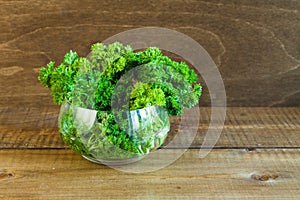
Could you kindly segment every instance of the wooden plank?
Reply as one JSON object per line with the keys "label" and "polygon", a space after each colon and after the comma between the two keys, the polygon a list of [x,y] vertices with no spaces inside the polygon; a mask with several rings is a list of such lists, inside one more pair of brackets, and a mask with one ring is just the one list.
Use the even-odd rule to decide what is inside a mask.
{"label": "wooden plank", "polygon": [[[205,159],[199,159],[197,150],[189,150],[179,159],[171,165],[158,171],[141,174],[131,174],[112,169],[105,166],[91,163],[85,160],[78,155],[68,150],[0,150],[0,198],[5,199],[128,199],[252,199],[300,199],[300,188],[299,184],[300,178],[300,150],[283,149],[279,150],[272,150],[257,150],[253,151],[235,150],[213,150]],[[169,155],[178,150],[164,150]]]}
{"label": "wooden plank", "polygon": [[[227,115],[223,131],[215,147],[216,148],[254,148],[277,147],[300,147],[300,108],[227,108]],[[57,120],[59,109],[58,106],[42,108],[28,108],[16,109],[12,108],[0,109],[0,148],[66,148],[61,140],[57,127]],[[200,108],[200,121],[198,127],[191,127],[194,131],[196,128],[198,132],[192,145],[191,148],[200,148],[206,135],[210,120],[210,108]],[[172,118],[172,123],[170,137],[167,139],[166,144],[177,134],[181,134],[181,129],[186,127],[180,122],[180,118]],[[191,120],[195,118],[195,112],[186,117]],[[187,148],[184,144],[181,148]],[[219,128],[217,125],[213,128]],[[170,147],[176,148],[175,145]]]}
{"label": "wooden plank", "polygon": [[[264,1],[208,0],[195,1],[165,0],[154,1],[142,0],[134,2],[127,0],[118,1],[104,0],[100,1],[94,0],[83,1],[75,0],[71,2],[67,0],[48,0],[46,4],[43,0],[14,1],[0,0],[0,96],[0,106],[8,105],[21,107],[25,104],[31,106],[38,105],[47,106],[51,100],[50,93],[37,82],[37,74],[39,67],[53,60],[59,63],[62,59],[65,53],[71,49],[78,52],[82,56],[86,56],[89,52],[89,46],[93,43],[104,40],[109,37],[126,30],[139,27],[150,26],[169,28],[183,33],[191,37],[201,44],[210,54],[218,66],[224,80],[227,92],[227,101],[230,106],[299,106],[300,93],[299,88],[300,62],[299,45],[296,41],[300,40],[299,36],[300,2],[293,0]],[[204,87],[204,94],[201,101],[205,106],[209,106],[210,100],[208,90]],[[205,82],[201,79],[204,86]]]}
{"label": "wooden plank", "polygon": [[58,113],[59,111],[57,105],[52,107],[47,107],[42,109],[38,108],[31,108],[25,107],[17,109],[10,107],[4,109],[0,109],[0,131],[1,147],[4,148],[63,148],[64,145],[59,135],[57,125]]}

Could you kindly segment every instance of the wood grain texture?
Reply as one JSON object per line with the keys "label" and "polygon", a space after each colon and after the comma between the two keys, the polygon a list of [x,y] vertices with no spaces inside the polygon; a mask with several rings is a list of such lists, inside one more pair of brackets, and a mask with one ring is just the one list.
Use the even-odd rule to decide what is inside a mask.
{"label": "wood grain texture", "polygon": [[[71,49],[75,50],[82,56],[87,55],[91,44],[105,39],[113,35],[129,29],[148,26],[165,27],[182,32],[199,42],[210,54],[218,66],[225,83],[229,106],[300,106],[300,81],[300,51],[299,47],[300,35],[300,2],[292,0],[278,0],[274,1],[248,0],[203,0],[197,1],[193,0],[183,1],[177,0],[157,1],[139,0],[141,1],[93,0],[82,1],[52,0],[7,1],[0,0],[0,106],[11,105],[17,107],[40,105],[47,106],[51,103],[50,93],[37,82],[37,74],[39,67],[43,66],[51,60],[60,62],[64,54]],[[210,102],[208,90],[204,86],[204,95],[200,104],[209,106]]]}
{"label": "wood grain texture", "polygon": [[[281,147],[293,148],[300,147],[300,141],[299,137],[300,129],[300,108],[238,108],[227,108],[227,115],[223,131],[215,147],[216,148],[270,148]],[[59,107],[54,106],[45,108],[27,108],[19,109],[7,108],[0,109],[0,120],[3,122],[0,125],[0,149],[21,148],[66,148],[62,142],[57,127],[57,122]],[[200,148],[206,135],[210,122],[210,108],[201,108],[199,126],[195,127],[188,127],[192,130],[197,130],[197,134],[190,148]],[[166,144],[174,137],[178,136],[187,125],[182,124],[179,117],[173,117],[171,120],[171,128],[170,135],[167,140]],[[170,148],[189,148],[186,144],[182,143],[181,146],[170,146]],[[190,120],[195,118],[196,113],[192,112],[186,117]],[[213,130],[221,126],[212,125]]]}
{"label": "wood grain texture", "polygon": [[[0,169],[0,199],[169,199],[300,199],[300,78],[300,0],[295,0],[141,0],[137,1],[123,0],[72,0],[30,0],[26,1],[14,0],[0,0]],[[158,171],[141,174],[130,174],[89,162],[67,148],[63,143],[58,133],[57,122],[59,107],[53,104],[49,90],[43,88],[37,79],[39,68],[46,65],[50,60],[60,63],[65,53],[72,49],[82,56],[87,56],[91,44],[102,41],[111,36],[129,29],[148,26],[163,27],[182,32],[199,42],[208,52],[216,63],[224,81],[229,106],[223,131],[213,150],[203,159],[199,159],[199,152],[210,123],[211,112],[209,92],[202,77],[200,81],[205,89],[200,104],[200,124],[189,128],[198,132],[191,146],[181,145],[164,147],[159,151],[166,152],[165,156],[171,156],[185,148],[189,148],[185,154],[169,166]],[[166,144],[174,137],[178,137],[187,125],[181,122],[179,116],[171,119],[171,132]],[[189,121],[195,121],[197,113],[187,115]],[[150,167],[161,159],[157,157],[146,167]],[[214,125],[212,129],[220,129],[219,125]],[[184,59],[173,54],[174,59]]]}
{"label": "wood grain texture", "polygon": [[[300,199],[300,188],[299,184],[300,178],[300,163],[299,150],[292,150],[282,149],[280,150],[258,150],[254,151],[234,150],[213,150],[205,159],[199,159],[197,150],[189,150],[179,159],[169,166],[161,170],[143,174],[129,174],[109,168],[103,165],[99,165],[88,162],[76,154],[68,150],[0,150],[0,198],[5,199],[110,199],[228,199]],[[178,150],[164,150],[171,154]]]}

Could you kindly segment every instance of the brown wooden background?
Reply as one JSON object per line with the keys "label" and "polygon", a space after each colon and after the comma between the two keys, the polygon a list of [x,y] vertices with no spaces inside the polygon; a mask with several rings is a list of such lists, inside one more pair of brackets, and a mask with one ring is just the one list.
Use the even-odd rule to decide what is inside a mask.
{"label": "brown wooden background", "polygon": [[[99,1],[91,0],[80,1],[54,0],[45,1],[39,0],[18,1],[0,0],[0,105],[25,106],[41,105],[46,106],[52,103],[48,90],[42,88],[37,79],[38,68],[52,60],[60,62],[66,52],[72,49],[82,56],[87,55],[91,44],[105,39],[115,34],[132,28],[148,26],[164,27],[176,30],[184,33],[196,40],[208,51],[218,66],[225,83],[228,103],[229,106],[300,106],[300,100],[300,22],[300,1],[286,0],[263,1],[259,0],[185,0],[164,0],[159,1],[149,0],[129,1],[103,0]],[[204,89],[205,92],[200,105],[209,105],[208,91]]]}
{"label": "brown wooden background", "polygon": [[[300,199],[300,67],[300,0],[141,0],[137,1],[121,0],[22,0],[0,0],[0,199],[161,199],[287,199]],[[39,68],[52,60],[60,62],[66,52],[72,49],[84,57],[89,51],[89,46],[125,30],[146,26],[165,27],[182,32],[198,41],[210,54],[216,63],[222,75],[226,87],[228,106],[226,119],[222,134],[210,154],[203,159],[199,159],[199,152],[210,124],[210,112],[208,92],[204,86],[204,94],[201,100],[201,114],[199,127],[189,127],[197,130],[197,135],[191,147],[172,146],[161,148],[170,155],[182,148],[189,148],[183,156],[171,165],[158,171],[144,174],[128,174],[86,161],[78,154],[68,149],[63,143],[58,132],[57,123],[59,107],[53,104],[49,91],[41,86],[37,79]],[[179,118],[172,118],[170,137],[179,134],[180,122]],[[196,117],[188,115],[191,120]],[[218,125],[212,129],[220,129]]]}

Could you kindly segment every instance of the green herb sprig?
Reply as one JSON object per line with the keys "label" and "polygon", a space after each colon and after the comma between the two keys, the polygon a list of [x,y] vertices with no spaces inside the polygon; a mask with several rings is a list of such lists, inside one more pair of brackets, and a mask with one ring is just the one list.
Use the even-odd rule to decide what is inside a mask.
{"label": "green herb sprig", "polygon": [[[125,94],[124,98],[117,99],[116,102],[122,109],[126,110],[127,106],[130,110],[135,110],[145,108],[156,105],[164,107],[170,115],[180,116],[184,108],[190,108],[198,103],[202,90],[201,85],[197,83],[197,74],[184,62],[176,62],[163,55],[161,51],[155,47],[151,47],[143,51],[138,52],[134,52],[130,46],[125,46],[118,42],[107,46],[101,43],[97,43],[91,46],[91,52],[88,57],[84,58],[78,56],[76,52],[71,51],[65,55],[63,62],[56,67],[54,62],[51,61],[46,67],[41,67],[38,79],[44,87],[49,88],[54,102],[59,105],[66,103],[66,104],[96,110],[98,124],[90,130],[85,132],[79,131],[74,122],[74,114],[76,111],[72,109],[67,110],[61,117],[59,125],[60,132],[65,143],[71,146],[71,148],[85,155],[101,155],[105,158],[126,158],[138,155],[140,156],[145,154],[158,145],[162,144],[164,138],[156,138],[147,134],[150,129],[159,130],[166,126],[170,126],[167,117],[157,117],[157,124],[146,127],[135,135],[143,135],[146,139],[143,140],[139,137],[129,134],[120,127],[116,120],[116,116],[112,112],[112,98],[116,93]],[[144,66],[146,70],[142,70],[131,77],[127,77],[125,80],[121,77],[140,66]],[[125,86],[116,88],[119,81],[123,81]],[[138,81],[134,80],[138,77]]]}

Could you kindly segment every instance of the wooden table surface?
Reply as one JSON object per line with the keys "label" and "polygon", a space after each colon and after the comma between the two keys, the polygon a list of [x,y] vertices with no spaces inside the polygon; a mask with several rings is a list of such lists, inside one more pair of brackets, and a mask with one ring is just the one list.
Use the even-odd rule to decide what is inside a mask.
{"label": "wooden table surface", "polygon": [[[190,0],[186,1],[176,0],[141,1],[120,0],[73,0],[40,0],[16,1],[0,0],[0,169],[0,199],[153,199],[300,199],[300,51],[299,47],[300,35],[300,0]],[[199,158],[199,151],[206,135],[210,121],[210,99],[204,80],[200,80],[204,87],[204,93],[200,103],[200,125],[192,128],[198,132],[190,147],[163,146],[161,150],[166,156],[175,154],[185,148],[189,148],[180,158],[170,165],[157,171],[137,174],[127,173],[87,161],[64,145],[58,133],[57,122],[59,107],[53,105],[49,91],[41,86],[37,80],[38,70],[51,60],[59,62],[69,49],[76,51],[82,56],[87,55],[90,45],[125,30],[146,26],[165,27],[182,32],[199,42],[209,53],[218,66],[226,87],[228,108],[223,132],[211,152],[205,158]],[[172,118],[171,132],[167,142],[180,133],[180,127],[184,127],[177,118]],[[195,119],[190,114],[189,119]],[[152,161],[159,161],[158,157]]]}
{"label": "wooden table surface", "polygon": [[[214,149],[204,158],[199,158],[199,151],[209,124],[209,114],[210,108],[201,108],[201,117],[197,135],[193,143],[184,155],[170,165],[160,170],[147,173],[135,174],[122,172],[105,166],[92,163],[84,159],[79,155],[66,148],[62,142],[57,129],[57,119],[58,107],[53,106],[45,109],[20,109],[0,108],[0,118],[2,122],[0,132],[0,198],[5,199],[134,199],[159,199],[164,198],[171,199],[220,198],[255,199],[262,198],[267,199],[300,198],[300,108],[228,108],[224,129]],[[178,123],[176,118],[172,118],[172,126],[171,135],[177,134]],[[175,146],[161,149],[168,155],[180,150]]]}

